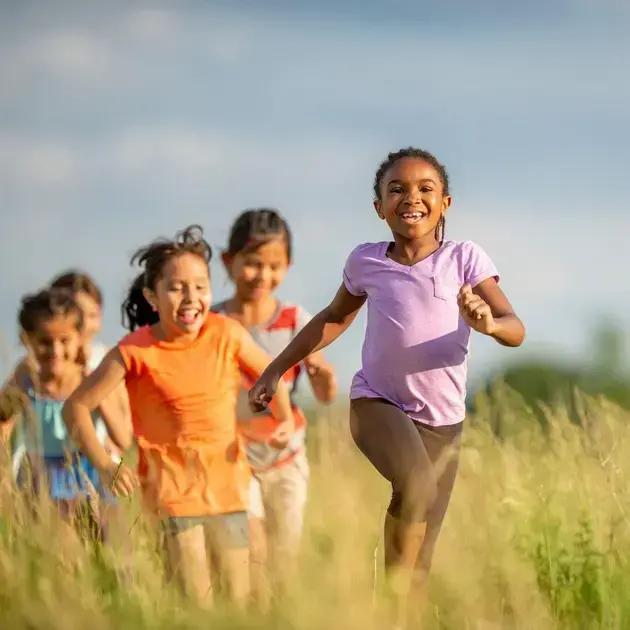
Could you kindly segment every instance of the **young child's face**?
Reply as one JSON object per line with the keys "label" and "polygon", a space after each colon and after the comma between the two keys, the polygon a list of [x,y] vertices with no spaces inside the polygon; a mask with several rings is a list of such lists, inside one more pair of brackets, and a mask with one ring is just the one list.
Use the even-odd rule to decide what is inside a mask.
{"label": "young child's face", "polygon": [[240,252],[226,260],[226,265],[231,278],[235,284],[237,294],[243,301],[259,301],[270,295],[284,279],[288,270],[290,262],[288,257],[286,241],[283,237],[278,237],[264,243],[252,250]]}
{"label": "young child's face", "polygon": [[83,314],[83,324],[84,335],[87,340],[90,340],[97,335],[100,331],[102,323],[102,310],[100,304],[88,294],[82,291],[75,293],[75,300],[81,309]]}
{"label": "young child's face", "polygon": [[150,303],[157,308],[161,325],[168,331],[174,334],[197,334],[204,323],[209,310],[211,299],[210,279],[207,265],[204,259],[197,255],[190,253],[184,253],[169,260],[165,265],[154,291],[147,290],[146,296]]}
{"label": "young child's face", "polygon": [[70,365],[76,365],[82,342],[82,333],[76,314],[54,316],[50,319],[42,320],[35,331],[25,334],[25,342],[32,353],[41,371],[43,377],[61,377]]}
{"label": "young child's face", "polygon": [[381,199],[374,202],[375,208],[380,217],[386,221],[393,232],[411,240],[416,240],[434,234],[441,216],[446,213],[451,202],[450,196],[444,194],[442,182],[438,172],[430,163],[418,158],[406,157],[395,162],[385,174],[381,183]]}

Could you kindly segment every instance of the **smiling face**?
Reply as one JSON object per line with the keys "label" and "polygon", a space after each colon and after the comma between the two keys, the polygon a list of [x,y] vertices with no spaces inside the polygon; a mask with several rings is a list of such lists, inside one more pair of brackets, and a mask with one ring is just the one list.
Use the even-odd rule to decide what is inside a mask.
{"label": "smiling face", "polygon": [[36,327],[32,332],[24,333],[23,340],[32,353],[40,369],[40,375],[43,380],[63,377],[69,367],[76,367],[82,342],[82,334],[78,315],[72,313],[67,315],[58,315],[39,321]]}
{"label": "smiling face", "polygon": [[380,199],[375,199],[374,206],[379,217],[387,222],[393,233],[406,239],[415,241],[435,237],[436,229],[441,218],[447,211],[451,202],[451,197],[444,194],[444,186],[437,169],[425,160],[414,157],[406,157],[398,160],[385,172],[380,185]]}
{"label": "smiling face", "polygon": [[148,289],[143,290],[146,298],[158,314],[163,333],[169,337],[175,337],[183,335],[196,336],[206,319],[211,301],[211,293],[209,273],[207,263],[201,256],[186,252],[172,258],[165,263],[154,290]]}
{"label": "smiling face", "polygon": [[287,250],[287,246],[284,236],[279,236],[263,243],[254,249],[243,251],[233,255],[224,255],[224,262],[231,278],[235,284],[237,296],[244,302],[256,302],[269,297],[285,278],[290,263]]}

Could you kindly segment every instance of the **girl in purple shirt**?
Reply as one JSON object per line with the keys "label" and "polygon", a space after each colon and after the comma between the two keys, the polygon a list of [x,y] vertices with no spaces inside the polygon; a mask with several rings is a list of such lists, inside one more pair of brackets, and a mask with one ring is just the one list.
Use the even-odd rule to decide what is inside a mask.
{"label": "girl in purple shirt", "polygon": [[395,597],[398,622],[410,613],[420,612],[433,550],[447,507],[456,474],[462,423],[465,413],[465,392],[468,346],[471,329],[490,336],[505,346],[520,346],[524,337],[524,328],[498,284],[498,272],[489,257],[476,243],[444,240],[446,215],[451,204],[447,171],[431,153],[411,147],[388,155],[377,171],[374,184],[376,214],[392,229],[393,241],[361,244],[349,254],[343,273],[343,282],[331,303],[313,318],[264,372],[249,394],[253,409],[263,409],[273,397],[280,376],[311,353],[324,348],[347,329],[364,303],[368,303],[368,320],[362,355],[362,368],[356,373],[351,388],[350,429],[357,446],[392,486],[392,497],[385,520],[385,562]]}

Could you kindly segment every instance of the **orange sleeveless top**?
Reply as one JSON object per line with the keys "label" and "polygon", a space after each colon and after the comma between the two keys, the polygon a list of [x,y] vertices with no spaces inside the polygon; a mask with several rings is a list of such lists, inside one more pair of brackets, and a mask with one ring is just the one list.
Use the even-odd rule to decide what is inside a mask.
{"label": "orange sleeveless top", "polygon": [[157,339],[149,326],[141,328],[122,339],[118,346],[127,370],[126,383],[132,414],[133,427],[139,450],[139,473],[145,502],[160,516],[203,516],[245,510],[250,473],[245,454],[236,430],[236,400],[241,378],[238,356],[242,336],[245,332],[240,323],[210,312],[196,340],[192,341],[162,341]]}

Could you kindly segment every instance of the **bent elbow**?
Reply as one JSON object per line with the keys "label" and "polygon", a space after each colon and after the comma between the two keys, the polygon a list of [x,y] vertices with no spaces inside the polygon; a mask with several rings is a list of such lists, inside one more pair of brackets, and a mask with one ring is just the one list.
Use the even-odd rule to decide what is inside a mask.
{"label": "bent elbow", "polygon": [[525,328],[521,323],[519,329],[515,333],[514,338],[509,340],[505,345],[512,347],[520,347],[523,343],[525,339],[525,335],[526,333]]}

